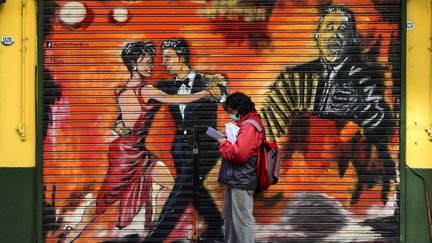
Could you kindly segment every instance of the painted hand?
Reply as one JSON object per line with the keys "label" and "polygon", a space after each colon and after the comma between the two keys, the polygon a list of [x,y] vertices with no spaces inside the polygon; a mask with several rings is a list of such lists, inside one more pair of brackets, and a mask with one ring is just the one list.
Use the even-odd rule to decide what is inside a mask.
{"label": "painted hand", "polygon": [[115,124],[113,129],[115,133],[119,135],[120,136],[131,133],[131,129],[125,125],[126,124],[122,121],[117,121]]}
{"label": "painted hand", "polygon": [[211,96],[218,100],[220,100],[222,97],[222,93],[220,88],[218,84],[213,82],[209,84],[208,90]]}

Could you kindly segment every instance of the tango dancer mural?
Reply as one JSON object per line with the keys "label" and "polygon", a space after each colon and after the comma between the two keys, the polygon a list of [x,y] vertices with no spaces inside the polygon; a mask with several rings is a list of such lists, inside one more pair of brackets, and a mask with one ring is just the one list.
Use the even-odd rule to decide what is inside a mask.
{"label": "tango dancer mural", "polygon": [[267,242],[391,242],[399,239],[399,203],[400,25],[400,1],[314,1],[253,1],[231,0],[193,1],[84,1],[47,1],[44,6],[45,100],[49,101],[45,109],[44,172],[44,228],[46,242],[220,242],[224,240],[222,217],[223,189],[217,182],[220,159],[217,142],[204,134],[208,126],[222,128],[230,120],[222,104],[231,92],[240,91],[252,97],[267,129],[268,138],[277,141],[282,151],[281,177],[278,184],[255,196],[256,239]]}

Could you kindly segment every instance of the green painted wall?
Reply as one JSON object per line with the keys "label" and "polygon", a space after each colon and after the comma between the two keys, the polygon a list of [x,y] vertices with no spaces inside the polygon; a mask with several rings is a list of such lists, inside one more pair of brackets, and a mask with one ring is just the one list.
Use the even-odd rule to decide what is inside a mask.
{"label": "green painted wall", "polygon": [[0,242],[5,243],[27,243],[34,242],[33,239],[35,227],[35,194],[35,168],[0,168]]}
{"label": "green painted wall", "polygon": [[[429,193],[429,201],[431,201],[430,195],[432,195],[432,169],[412,169],[414,170],[406,169],[406,187],[405,196],[406,194],[405,202],[406,207],[405,214],[405,241],[401,242],[412,243],[428,243],[432,242],[430,238],[426,202],[426,196],[424,188],[424,180],[426,181]],[[402,231],[400,235],[404,235]]]}

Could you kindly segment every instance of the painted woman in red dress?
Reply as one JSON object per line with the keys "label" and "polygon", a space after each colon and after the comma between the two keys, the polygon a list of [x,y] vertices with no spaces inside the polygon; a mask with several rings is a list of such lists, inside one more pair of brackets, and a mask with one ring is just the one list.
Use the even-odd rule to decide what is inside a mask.
{"label": "painted woman in red dress", "polygon": [[[141,90],[146,84],[144,79],[150,76],[153,65],[153,61],[156,50],[153,42],[139,42],[127,43],[121,54],[122,59],[130,73],[130,78],[127,84],[118,86],[114,93],[119,110],[119,115],[113,129],[119,136],[110,146],[108,155],[109,163],[108,169],[96,200],[86,207],[81,220],[75,227],[67,226],[59,237],[59,242],[70,242],[77,238],[96,217],[104,213],[109,207],[118,206],[118,218],[116,226],[120,229],[129,225],[145,204],[145,213],[146,229],[150,225],[152,218],[152,183],[151,170],[158,158],[147,151],[144,142],[155,113],[160,107],[159,103],[154,100],[145,103],[141,94]],[[114,205],[117,201],[119,204]]]}
{"label": "painted woman in red dress", "polygon": [[155,100],[145,103],[141,94],[141,88],[146,85],[144,78],[150,76],[153,64],[153,60],[155,53],[155,45],[151,42],[136,42],[132,43],[128,43],[123,51],[121,56],[124,62],[131,74],[131,78],[126,85],[121,85],[116,89],[115,94],[116,100],[120,110],[120,114],[115,124],[114,130],[120,136],[111,143],[108,156],[109,160],[109,167],[103,184],[100,190],[96,203],[96,215],[101,214],[116,201],[120,201],[117,226],[120,229],[129,225],[136,214],[138,214],[144,204],[146,208],[145,212],[146,228],[148,228],[152,219],[152,201],[151,194],[152,184],[151,169],[157,158],[148,152],[145,146],[145,140],[152,120],[156,112],[160,106]]}

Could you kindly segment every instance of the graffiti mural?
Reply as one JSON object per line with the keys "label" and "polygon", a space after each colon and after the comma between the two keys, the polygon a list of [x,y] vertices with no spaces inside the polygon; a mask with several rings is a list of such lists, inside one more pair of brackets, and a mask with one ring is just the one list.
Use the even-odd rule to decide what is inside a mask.
{"label": "graffiti mural", "polygon": [[230,92],[241,91],[252,97],[266,126],[268,137],[277,141],[282,150],[281,180],[267,191],[255,196],[256,237],[261,242],[396,242],[399,238],[399,194],[400,32],[400,1],[277,1],[212,0],[208,1],[84,1],[46,1],[44,8],[44,87],[46,104],[44,120],[44,234],[47,242],[222,242],[224,230],[222,216],[223,188],[216,182],[221,160],[217,142],[204,134],[209,126],[223,128],[229,118],[222,104]]}
{"label": "graffiti mural", "polygon": [[[288,145],[287,151],[292,152],[298,149],[308,150],[294,147],[301,141],[308,137],[308,133],[299,133],[295,131],[301,130],[306,132],[310,129],[306,126],[313,124],[315,116],[333,122],[337,133],[341,135],[340,142],[340,149],[341,153],[337,158],[340,177],[344,175],[350,161],[357,171],[358,181],[351,199],[352,205],[358,200],[365,182],[361,176],[375,173],[373,180],[380,180],[383,184],[381,199],[386,203],[388,198],[390,180],[396,179],[396,167],[388,152],[387,144],[394,129],[391,110],[384,100],[384,84],[376,81],[384,79],[384,75],[378,67],[367,66],[363,63],[358,45],[358,36],[353,12],[344,6],[331,6],[323,9],[314,37],[319,51],[318,59],[286,70],[282,72],[268,94],[268,106],[263,109],[264,115],[267,119],[271,135],[279,134],[278,130],[289,129],[288,135],[293,142]],[[371,159],[372,146],[376,146],[379,151],[377,159],[390,168],[385,171],[376,172],[377,168],[367,169]],[[271,120],[273,116],[283,117],[273,125]],[[283,122],[292,123],[286,126]]]}

